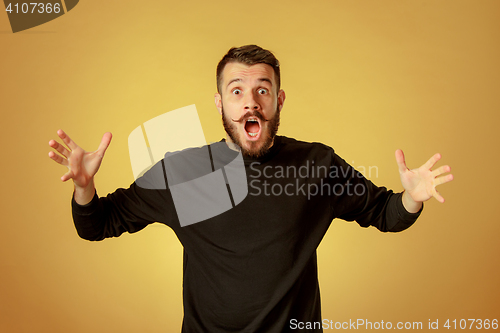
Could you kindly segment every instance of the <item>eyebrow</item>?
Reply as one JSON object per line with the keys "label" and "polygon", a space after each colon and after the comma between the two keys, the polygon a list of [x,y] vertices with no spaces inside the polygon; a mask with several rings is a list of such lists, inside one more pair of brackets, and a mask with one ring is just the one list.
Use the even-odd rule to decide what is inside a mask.
{"label": "eyebrow", "polygon": [[[228,82],[227,87],[233,83],[242,81],[242,79],[240,78],[235,78]],[[263,82],[267,82],[272,85],[272,81],[268,78],[259,78],[258,81]]]}

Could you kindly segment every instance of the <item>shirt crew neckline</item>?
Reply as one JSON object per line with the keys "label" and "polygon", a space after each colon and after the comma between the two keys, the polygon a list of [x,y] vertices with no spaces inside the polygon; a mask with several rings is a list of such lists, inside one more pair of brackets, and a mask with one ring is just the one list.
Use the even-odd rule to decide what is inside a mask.
{"label": "shirt crew neckline", "polygon": [[[281,148],[282,144],[283,144],[282,140],[282,136],[277,135],[274,139],[273,145],[269,149],[264,155],[258,158],[251,158],[243,155],[245,166],[249,166],[251,164],[256,162],[263,163],[269,160],[276,155]],[[226,145],[214,145],[214,148],[223,154],[234,159],[237,152],[228,147],[227,143]],[[225,137],[218,142],[226,142]]]}

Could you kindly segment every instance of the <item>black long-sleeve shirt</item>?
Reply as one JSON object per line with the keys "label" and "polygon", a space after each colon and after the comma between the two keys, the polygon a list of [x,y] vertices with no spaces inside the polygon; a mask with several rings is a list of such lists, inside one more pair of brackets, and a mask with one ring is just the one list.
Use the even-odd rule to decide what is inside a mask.
{"label": "black long-sleeve shirt", "polygon": [[[136,180],[128,189],[119,189],[105,197],[95,197],[88,205],[80,206],[73,200],[73,217],[78,234],[84,239],[95,240],[118,236],[124,232],[137,232],[153,222],[166,224],[173,229],[184,248],[184,266],[183,289],[184,311],[183,332],[283,332],[292,331],[291,319],[297,322],[321,322],[320,296],[317,272],[316,250],[334,217],[355,222],[363,227],[374,226],[384,232],[400,232],[412,225],[420,213],[409,214],[402,205],[401,194],[373,184],[334,153],[333,149],[322,144],[301,142],[290,138],[278,136],[269,152],[259,159],[244,159],[249,192],[243,201],[225,212],[203,221],[182,227],[176,211],[172,194],[168,187],[154,190],[141,187]],[[216,153],[230,160],[237,154],[224,145],[215,147]],[[147,181],[148,172],[141,179]]]}

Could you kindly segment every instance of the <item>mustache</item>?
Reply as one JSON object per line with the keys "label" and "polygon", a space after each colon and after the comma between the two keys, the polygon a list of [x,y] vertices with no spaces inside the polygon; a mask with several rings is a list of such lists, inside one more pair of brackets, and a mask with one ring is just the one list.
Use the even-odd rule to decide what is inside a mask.
{"label": "mustache", "polygon": [[233,119],[231,118],[232,121],[235,122],[239,123],[251,117],[256,117],[260,119],[261,121],[266,122],[268,121],[260,112],[256,111],[248,111],[238,119]]}

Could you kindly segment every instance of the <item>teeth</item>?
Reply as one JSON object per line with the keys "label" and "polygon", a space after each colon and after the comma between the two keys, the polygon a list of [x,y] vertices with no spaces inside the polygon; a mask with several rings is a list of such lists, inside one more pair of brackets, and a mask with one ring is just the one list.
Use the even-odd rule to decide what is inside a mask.
{"label": "teeth", "polygon": [[251,122],[258,122],[257,119],[249,119],[246,121]]}
{"label": "teeth", "polygon": [[255,137],[257,134],[258,133],[249,133],[248,132],[249,136]]}

